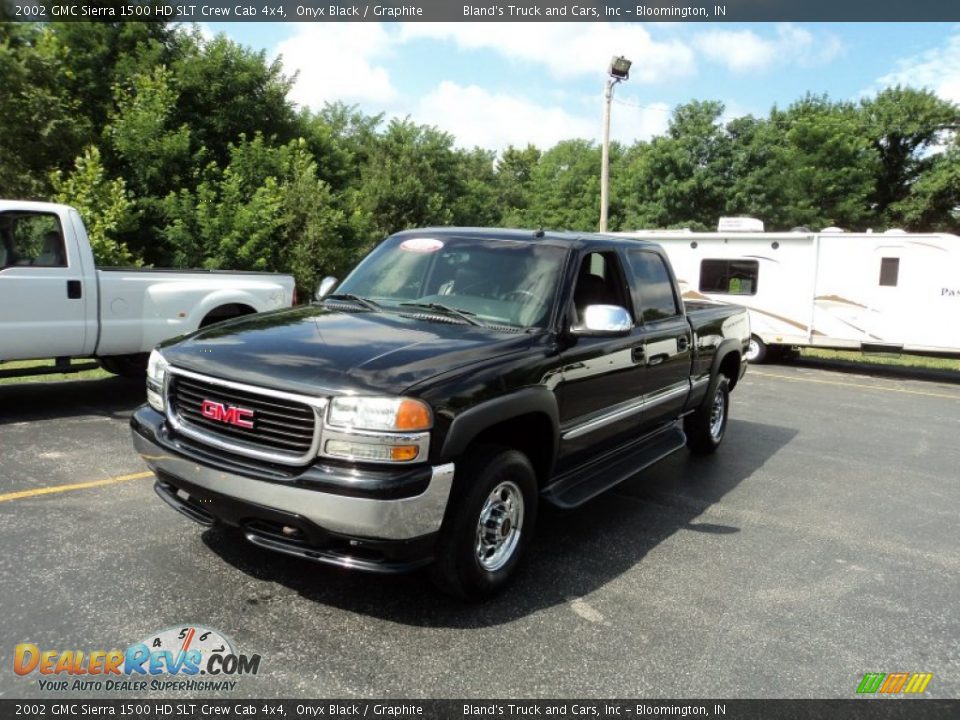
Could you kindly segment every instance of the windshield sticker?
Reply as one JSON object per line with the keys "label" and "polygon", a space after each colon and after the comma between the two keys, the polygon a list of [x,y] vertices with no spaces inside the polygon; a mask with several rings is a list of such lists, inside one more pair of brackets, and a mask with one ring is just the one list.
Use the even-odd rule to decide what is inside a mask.
{"label": "windshield sticker", "polygon": [[429,253],[434,252],[444,247],[444,243],[440,240],[428,238],[412,238],[402,242],[399,247],[403,250],[419,253]]}

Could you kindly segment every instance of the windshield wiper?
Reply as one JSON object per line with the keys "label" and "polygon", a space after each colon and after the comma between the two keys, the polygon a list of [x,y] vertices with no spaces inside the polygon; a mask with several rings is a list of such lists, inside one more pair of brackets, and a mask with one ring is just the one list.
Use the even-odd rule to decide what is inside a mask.
{"label": "windshield wiper", "polygon": [[458,318],[472,325],[482,326],[485,324],[478,320],[475,313],[457,308],[440,303],[431,302],[431,303],[404,302],[399,304],[402,307],[414,307],[423,308],[445,313]]}
{"label": "windshield wiper", "polygon": [[381,306],[374,301],[364,297],[348,293],[331,294],[323,298],[323,301],[330,300],[339,300],[352,302],[372,311],[378,311],[382,309]]}

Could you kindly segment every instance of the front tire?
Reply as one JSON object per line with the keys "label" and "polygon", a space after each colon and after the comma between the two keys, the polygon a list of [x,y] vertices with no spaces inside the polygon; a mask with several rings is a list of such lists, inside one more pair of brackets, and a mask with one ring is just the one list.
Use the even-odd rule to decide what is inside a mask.
{"label": "front tire", "polygon": [[438,589],[465,600],[476,601],[492,596],[510,581],[532,536],[536,522],[538,490],[535,472],[528,458],[521,452],[500,446],[483,445],[472,449],[457,465],[464,470],[457,480],[438,540],[437,559],[431,570],[431,576]]}
{"label": "front tire", "polygon": [[149,356],[146,352],[142,354],[123,355],[102,357],[98,358],[101,367],[111,373],[122,377],[134,379],[140,379],[145,378]]}
{"label": "front tire", "polygon": [[716,385],[713,395],[705,399],[698,410],[684,419],[684,427],[688,447],[694,454],[711,454],[718,449],[724,438],[729,414],[729,381],[727,377],[721,375]]}

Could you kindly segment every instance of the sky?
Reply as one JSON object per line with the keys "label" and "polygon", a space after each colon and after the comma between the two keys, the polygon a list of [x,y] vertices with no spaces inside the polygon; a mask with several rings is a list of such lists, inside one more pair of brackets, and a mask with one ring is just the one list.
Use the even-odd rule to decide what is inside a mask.
{"label": "sky", "polygon": [[895,23],[832,24],[828,23],[473,23],[210,23],[201,27],[205,35],[224,33],[235,41],[281,59],[286,73],[297,77],[291,96],[298,105],[319,109],[328,101],[343,101],[371,114],[409,118],[450,132],[460,147],[478,146],[495,150],[532,143],[544,150],[569,137],[599,141],[602,133],[602,95],[611,56],[623,55],[633,61],[629,80],[616,88],[612,114],[612,138],[627,144],[664,133],[673,107],[691,100],[718,100],[724,104],[727,119],[747,114],[764,117],[774,105],[783,107],[809,93],[826,94],[836,100],[857,100],[896,83],[929,89],[954,102],[960,102],[960,26],[953,24]]}

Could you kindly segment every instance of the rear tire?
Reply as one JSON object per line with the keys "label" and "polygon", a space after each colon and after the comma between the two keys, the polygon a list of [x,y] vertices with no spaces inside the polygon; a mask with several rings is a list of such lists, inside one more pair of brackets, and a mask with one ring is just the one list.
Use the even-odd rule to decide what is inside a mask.
{"label": "rear tire", "polygon": [[516,450],[494,445],[478,445],[457,463],[458,475],[437,543],[437,558],[430,570],[431,578],[439,589],[448,594],[470,601],[478,601],[494,595],[510,581],[532,536],[536,522],[538,490],[535,472],[527,456]]}
{"label": "rear tire", "polygon": [[699,409],[684,419],[684,430],[687,437],[687,446],[694,454],[710,454],[716,451],[721,444],[725,435],[729,413],[729,379],[725,376],[721,375],[711,396],[705,398]]}

